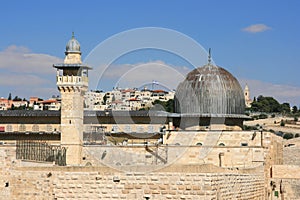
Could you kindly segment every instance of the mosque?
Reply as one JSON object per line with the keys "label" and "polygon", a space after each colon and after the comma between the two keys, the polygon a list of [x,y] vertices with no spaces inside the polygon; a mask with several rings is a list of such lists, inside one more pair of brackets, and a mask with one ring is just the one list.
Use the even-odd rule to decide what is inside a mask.
{"label": "mosque", "polygon": [[[191,71],[182,82],[178,85],[175,96],[175,114],[162,111],[84,111],[83,107],[84,95],[88,88],[88,73],[93,68],[81,62],[81,55],[80,44],[73,35],[66,46],[64,63],[52,65],[57,69],[56,79],[58,89],[61,95],[61,111],[0,111],[0,120],[1,126],[5,127],[5,132],[0,134],[0,139],[5,144],[10,144],[16,156],[13,160],[19,168],[6,177],[12,181],[21,174],[19,172],[26,163],[27,170],[31,170],[28,166],[40,167],[30,175],[40,177],[44,168],[48,173],[47,178],[51,184],[44,186],[53,192],[53,199],[63,199],[71,196],[75,198],[81,197],[71,187],[63,176],[74,173],[69,179],[73,185],[84,187],[77,177],[92,177],[91,181],[86,181],[88,189],[91,194],[97,194],[106,199],[141,199],[145,198],[158,199],[268,199],[273,197],[278,189],[270,186],[270,179],[272,175],[272,165],[279,165],[283,163],[282,150],[282,139],[265,130],[247,131],[243,130],[243,121],[249,118],[244,114],[245,104],[245,95],[237,79],[228,71],[211,63],[211,54],[209,53],[207,64]],[[19,192],[17,197],[27,198],[31,195]],[[96,183],[109,185],[102,190]],[[19,183],[26,183],[23,179],[18,179]],[[36,181],[27,187],[35,187]],[[163,179],[167,184],[160,183]],[[8,195],[15,195],[13,191]],[[37,196],[42,194],[35,192]],[[104,177],[111,177],[111,180]]]}

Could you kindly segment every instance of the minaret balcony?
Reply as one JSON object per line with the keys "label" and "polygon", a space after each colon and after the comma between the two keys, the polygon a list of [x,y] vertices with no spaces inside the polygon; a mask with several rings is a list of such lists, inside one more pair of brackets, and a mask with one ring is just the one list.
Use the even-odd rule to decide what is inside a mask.
{"label": "minaret balcony", "polygon": [[66,85],[66,86],[70,85],[77,86],[86,86],[87,88],[88,84],[88,77],[84,76],[57,76],[57,84],[58,86],[62,86]]}

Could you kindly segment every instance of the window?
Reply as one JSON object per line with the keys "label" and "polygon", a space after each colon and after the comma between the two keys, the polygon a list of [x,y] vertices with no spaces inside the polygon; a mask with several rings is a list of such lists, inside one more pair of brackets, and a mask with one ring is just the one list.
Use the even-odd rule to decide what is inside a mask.
{"label": "window", "polygon": [[118,132],[118,126],[114,125],[112,128],[112,133],[114,133]]}
{"label": "window", "polygon": [[48,132],[52,132],[52,130],[53,130],[51,125],[49,123],[46,127],[46,131]]}
{"label": "window", "polygon": [[13,130],[13,129],[12,125],[7,125],[6,129],[7,127],[7,132],[12,132]]}
{"label": "window", "polygon": [[19,131],[22,132],[26,131],[26,126],[24,124],[20,124],[19,127]]}
{"label": "window", "polygon": [[131,128],[130,125],[126,125],[125,128],[124,128],[126,133],[130,133],[131,132]]}
{"label": "window", "polygon": [[141,133],[145,131],[144,130],[143,126],[137,126],[137,132]]}
{"label": "window", "polygon": [[38,132],[39,130],[39,126],[36,124],[35,123],[32,127],[32,131],[34,132]]}
{"label": "window", "polygon": [[154,133],[154,127],[151,125],[149,125],[148,128],[148,133]]}
{"label": "window", "polygon": [[241,143],[241,146],[248,146],[248,143]]}

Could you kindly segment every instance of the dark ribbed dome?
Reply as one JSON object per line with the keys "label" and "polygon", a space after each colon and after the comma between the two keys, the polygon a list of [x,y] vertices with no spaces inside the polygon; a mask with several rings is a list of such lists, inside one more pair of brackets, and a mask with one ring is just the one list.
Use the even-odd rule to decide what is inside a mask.
{"label": "dark ribbed dome", "polygon": [[244,111],[245,103],[243,91],[239,83],[235,77],[223,68],[215,66],[209,64],[202,67],[195,69],[188,74],[183,82],[178,85],[175,96],[175,110],[177,113],[188,114],[224,114],[243,115]]}

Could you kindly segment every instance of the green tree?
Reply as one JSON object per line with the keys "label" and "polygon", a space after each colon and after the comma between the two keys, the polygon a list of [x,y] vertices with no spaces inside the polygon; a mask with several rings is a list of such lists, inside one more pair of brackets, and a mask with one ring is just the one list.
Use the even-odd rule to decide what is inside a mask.
{"label": "green tree", "polygon": [[282,113],[285,113],[286,114],[291,112],[290,108],[290,104],[288,103],[285,103],[281,104],[280,108]]}
{"label": "green tree", "polygon": [[268,118],[268,115],[264,114],[261,114],[257,117],[260,119],[264,119]]}
{"label": "green tree", "polygon": [[294,138],[294,135],[291,133],[285,133],[283,136],[284,139],[290,139]]}
{"label": "green tree", "polygon": [[9,93],[8,100],[12,100],[12,96],[11,93]]}
{"label": "green tree", "polygon": [[174,101],[175,100],[171,99],[169,100],[165,102],[166,101],[155,100],[153,103],[154,106],[158,104],[162,106],[163,107],[165,111],[173,113],[174,111]]}
{"label": "green tree", "polygon": [[298,110],[297,106],[293,106],[292,109],[292,113],[294,114],[298,112]]}
{"label": "green tree", "polygon": [[22,99],[17,96],[15,96],[13,100],[14,101],[21,101]]}
{"label": "green tree", "polygon": [[166,104],[166,111],[169,112],[174,113],[174,99],[171,99],[167,101]]}
{"label": "green tree", "polygon": [[265,112],[269,113],[274,112],[279,112],[281,111],[281,107],[277,100],[272,97],[265,97],[261,95],[257,97],[256,101],[253,101],[251,105],[251,109],[252,111],[261,112]]}
{"label": "green tree", "polygon": [[297,122],[298,121],[298,117],[296,116],[294,116],[294,121]]}
{"label": "green tree", "polygon": [[107,99],[107,95],[105,94],[103,98],[103,103],[102,101],[103,105],[106,105]]}

